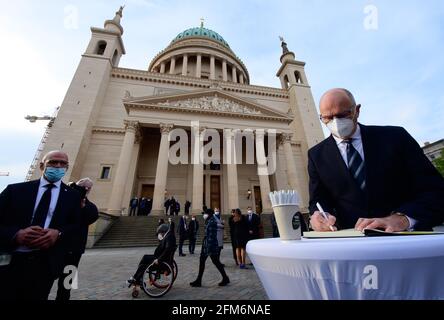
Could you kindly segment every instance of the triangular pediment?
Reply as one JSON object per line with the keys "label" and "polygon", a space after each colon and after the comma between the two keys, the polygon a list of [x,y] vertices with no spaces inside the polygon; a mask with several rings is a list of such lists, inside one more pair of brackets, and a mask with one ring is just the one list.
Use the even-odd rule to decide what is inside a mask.
{"label": "triangular pediment", "polygon": [[177,111],[220,114],[231,116],[239,116],[243,117],[268,119],[273,120],[290,121],[293,119],[286,114],[276,111],[262,105],[219,90],[207,90],[203,91],[187,93],[179,93],[145,97],[128,97],[124,100],[124,104],[127,110],[135,107],[143,108],[141,107],[160,109],[166,111]]}

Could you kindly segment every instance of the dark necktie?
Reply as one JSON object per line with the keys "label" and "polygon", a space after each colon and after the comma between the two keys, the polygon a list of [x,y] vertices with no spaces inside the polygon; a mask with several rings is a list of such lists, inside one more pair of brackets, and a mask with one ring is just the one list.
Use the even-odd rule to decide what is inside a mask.
{"label": "dark necktie", "polygon": [[39,226],[43,228],[45,224],[47,215],[48,214],[51,201],[51,190],[55,187],[53,184],[49,184],[43,187],[46,188],[46,189],[39,203],[34,215],[33,220],[31,224],[33,226]]}
{"label": "dark necktie", "polygon": [[357,183],[358,187],[362,190],[364,190],[366,186],[365,168],[365,164],[358,151],[354,147],[351,140],[346,141],[347,147],[347,155],[348,167],[351,174]]}

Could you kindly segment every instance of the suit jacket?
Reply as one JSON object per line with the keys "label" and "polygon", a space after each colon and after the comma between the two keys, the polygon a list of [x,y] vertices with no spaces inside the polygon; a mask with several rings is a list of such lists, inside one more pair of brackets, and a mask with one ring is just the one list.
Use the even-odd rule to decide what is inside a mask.
{"label": "suit jacket", "polygon": [[[29,227],[32,217],[39,186],[40,180],[10,185],[0,194],[0,248],[11,253],[15,251],[17,246],[14,242],[14,237],[18,231]],[[80,225],[80,194],[63,183],[62,182],[58,201],[49,228],[61,231],[62,235],[53,248],[48,250],[48,256],[53,276],[58,276],[61,272],[63,268],[64,255],[72,249],[72,240]]]}
{"label": "suit jacket", "polygon": [[191,220],[188,226],[189,230],[189,235],[190,239],[196,239],[197,237],[198,232],[199,228],[199,222],[196,220]]}
{"label": "suit jacket", "polygon": [[171,262],[174,257],[173,256],[177,247],[176,243],[176,239],[173,231],[169,230],[166,234],[164,238],[160,242],[154,253],[154,257],[160,261],[158,262]]}
{"label": "suit jacket", "polygon": [[337,217],[337,226],[342,229],[353,228],[359,218],[374,218],[385,217],[396,211],[404,214],[418,221],[415,230],[428,230],[444,221],[444,180],[424,154],[421,148],[405,129],[398,127],[365,126],[360,124],[366,173],[366,188],[363,192],[358,186],[348,170],[347,166],[342,158],[335,139],[331,136],[308,151],[308,168],[310,180],[309,186],[310,198],[310,213],[317,211],[316,202],[320,202],[324,209]]}
{"label": "suit jacket", "polygon": [[253,235],[249,233],[249,238],[252,239],[257,239],[259,238],[259,234],[260,218],[255,212],[254,214],[253,212],[251,221],[250,222],[249,217],[247,214],[245,218],[246,218],[248,229],[248,231],[253,231]]}
{"label": "suit jacket", "polygon": [[187,238],[188,236],[188,231],[186,227],[186,223],[183,217],[181,217],[179,223],[178,231],[180,239],[181,238]]}
{"label": "suit jacket", "polygon": [[72,249],[73,253],[83,254],[85,250],[86,245],[88,236],[89,225],[90,225],[96,222],[99,216],[98,210],[95,204],[86,199],[86,203],[84,208],[81,208],[80,213],[80,221],[79,230],[73,235],[72,244],[73,242]]}

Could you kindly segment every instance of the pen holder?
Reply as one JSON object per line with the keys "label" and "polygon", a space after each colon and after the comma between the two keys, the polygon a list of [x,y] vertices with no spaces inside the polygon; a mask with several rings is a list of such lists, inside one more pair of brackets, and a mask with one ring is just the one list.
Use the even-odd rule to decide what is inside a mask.
{"label": "pen holder", "polygon": [[276,222],[279,232],[281,240],[300,240],[302,235],[301,228],[301,223],[299,210],[299,206],[291,204],[289,205],[278,205],[273,207]]}

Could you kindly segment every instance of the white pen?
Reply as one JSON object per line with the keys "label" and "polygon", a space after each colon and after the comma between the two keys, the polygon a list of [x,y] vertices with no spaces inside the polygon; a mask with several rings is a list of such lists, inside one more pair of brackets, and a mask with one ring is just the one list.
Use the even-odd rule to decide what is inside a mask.
{"label": "white pen", "polygon": [[[316,205],[318,209],[328,223],[329,220],[327,214],[323,209],[320,204],[319,201]],[[335,231],[334,227],[330,225],[330,227],[329,225],[330,230],[334,232]]]}

